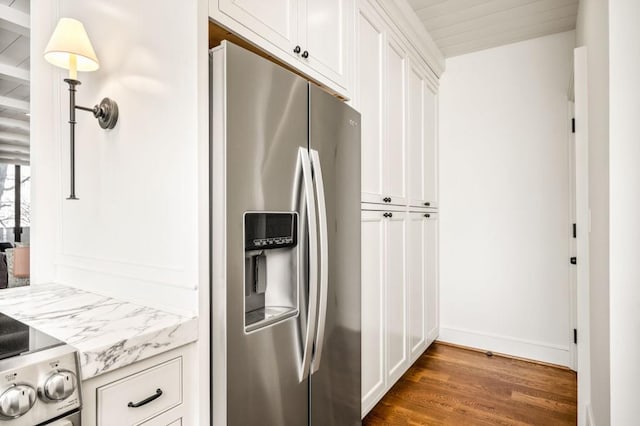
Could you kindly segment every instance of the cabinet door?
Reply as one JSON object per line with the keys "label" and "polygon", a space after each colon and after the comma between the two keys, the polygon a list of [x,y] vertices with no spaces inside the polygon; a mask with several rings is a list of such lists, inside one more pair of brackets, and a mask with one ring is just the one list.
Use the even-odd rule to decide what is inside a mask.
{"label": "cabinet door", "polygon": [[361,332],[361,354],[362,360],[361,369],[362,405],[363,415],[367,413],[385,392],[385,377],[384,368],[385,362],[384,337],[384,255],[385,221],[383,217],[383,212],[369,211],[362,211],[362,224],[361,241],[362,277],[363,289],[361,299],[361,313],[362,317]]}
{"label": "cabinet door", "polygon": [[427,346],[427,279],[426,272],[427,268],[426,253],[428,243],[425,238],[427,225],[427,219],[424,213],[410,213],[407,225],[407,284],[408,290],[407,294],[408,316],[408,343],[411,362],[415,361],[424,351]]}
{"label": "cabinet door", "polygon": [[425,249],[425,262],[424,260],[426,279],[426,302],[427,300],[426,310],[427,345],[431,344],[437,337],[439,332],[439,313],[438,309],[439,303],[439,259],[438,254],[439,238],[438,217],[438,213],[428,213],[429,215],[425,222],[423,238]]}
{"label": "cabinet door", "polygon": [[291,52],[298,38],[298,6],[299,0],[217,0],[219,10],[247,28],[286,52]]}
{"label": "cabinet door", "polygon": [[300,34],[299,42],[303,51],[307,51],[309,57],[300,59],[307,62],[311,67],[343,87],[347,87],[347,68],[350,37],[349,30],[353,13],[353,0],[301,0],[300,5],[300,18],[299,22]]}
{"label": "cabinet door", "polygon": [[424,161],[425,156],[424,147],[425,143],[424,132],[424,99],[425,83],[423,75],[421,71],[412,60],[411,61],[408,74],[408,93],[407,152],[407,185],[408,203],[412,206],[424,206],[425,201],[425,190]]}
{"label": "cabinet door", "polygon": [[438,99],[435,90],[425,84],[424,97],[424,197],[431,207],[438,207],[438,165],[437,154],[438,141],[437,137],[438,133],[437,122],[437,105]]}
{"label": "cabinet door", "polygon": [[362,202],[382,203],[383,193],[383,160],[384,156],[383,117],[383,70],[384,36],[382,22],[375,12],[363,7],[358,12],[358,28],[357,99],[357,108],[361,113],[361,132]]}
{"label": "cabinet door", "polygon": [[406,301],[407,297],[406,288],[405,260],[406,238],[406,212],[393,212],[392,217],[386,218],[385,241],[385,266],[386,270],[385,279],[386,320],[387,376],[389,387],[403,374],[408,366],[407,335],[406,314],[407,310]]}
{"label": "cabinet door", "polygon": [[386,121],[384,167],[384,195],[391,198],[391,204],[404,205],[406,201],[405,149],[406,145],[406,102],[407,54],[396,40],[389,34],[386,40],[385,53],[387,65],[384,80],[386,87],[384,104],[386,108]]}

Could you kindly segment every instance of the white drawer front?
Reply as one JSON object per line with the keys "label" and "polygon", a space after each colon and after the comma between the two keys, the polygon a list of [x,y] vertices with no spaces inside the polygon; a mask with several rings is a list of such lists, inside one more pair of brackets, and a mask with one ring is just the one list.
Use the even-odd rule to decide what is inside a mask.
{"label": "white drawer front", "polygon": [[172,411],[170,412],[153,418],[138,426],[182,426],[182,418],[175,419],[176,414]]}
{"label": "white drawer front", "polygon": [[[97,394],[98,426],[114,426],[137,425],[161,413],[182,403],[182,358],[179,357],[107,385],[97,388]],[[161,392],[161,395],[149,402],[136,407],[130,407],[128,403],[138,404]]]}

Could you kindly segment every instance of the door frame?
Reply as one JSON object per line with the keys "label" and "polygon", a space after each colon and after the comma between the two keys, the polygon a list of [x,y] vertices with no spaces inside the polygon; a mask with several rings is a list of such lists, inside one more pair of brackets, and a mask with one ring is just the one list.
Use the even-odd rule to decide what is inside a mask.
{"label": "door frame", "polygon": [[583,46],[574,50],[575,143],[575,181],[576,185],[575,198],[577,231],[576,248],[577,264],[575,269],[576,279],[576,316],[578,334],[577,345],[578,403],[578,426],[585,426],[587,422],[587,411],[590,404],[591,394],[590,353],[590,281],[589,274],[590,270],[589,239],[590,230],[589,187],[589,138],[587,48]]}
{"label": "door frame", "polygon": [[[577,257],[577,232],[575,238],[573,226],[577,226],[576,209],[576,183],[577,179],[576,168],[576,141],[574,124],[572,123],[575,118],[575,100],[573,92],[574,88],[572,86],[570,89],[567,111],[569,119],[568,122],[568,155],[569,163],[568,167],[569,173],[569,223],[570,229],[567,231],[571,234],[569,241],[569,257]],[[569,325],[570,323],[569,338],[571,341],[569,348],[569,368],[577,372],[578,366],[578,351],[577,344],[574,343],[572,330],[578,330],[577,317],[577,269],[575,265],[570,265],[569,272]]]}

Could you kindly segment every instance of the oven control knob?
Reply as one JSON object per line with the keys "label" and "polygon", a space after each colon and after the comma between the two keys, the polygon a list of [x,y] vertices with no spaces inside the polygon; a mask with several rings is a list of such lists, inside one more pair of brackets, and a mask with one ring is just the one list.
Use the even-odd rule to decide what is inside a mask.
{"label": "oven control knob", "polygon": [[9,418],[17,418],[28,412],[35,402],[36,398],[36,390],[29,385],[19,384],[13,386],[5,391],[0,396],[0,417]]}
{"label": "oven control knob", "polygon": [[48,377],[43,386],[43,395],[45,400],[54,401],[60,401],[65,399],[71,395],[75,390],[77,386],[77,381],[76,377],[72,372],[64,370],[60,370]]}

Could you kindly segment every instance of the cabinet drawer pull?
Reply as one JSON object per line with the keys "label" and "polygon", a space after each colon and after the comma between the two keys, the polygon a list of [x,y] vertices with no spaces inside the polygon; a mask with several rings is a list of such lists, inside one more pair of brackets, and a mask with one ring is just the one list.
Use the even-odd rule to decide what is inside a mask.
{"label": "cabinet drawer pull", "polygon": [[130,402],[128,403],[128,407],[135,408],[137,408],[147,404],[157,399],[161,396],[162,396],[163,392],[160,388],[158,388],[155,393],[155,394],[137,403]]}
{"label": "cabinet drawer pull", "polygon": [[298,44],[293,50],[294,53],[299,54],[301,52],[301,48]]}
{"label": "cabinet drawer pull", "polygon": [[389,197],[384,197],[383,200],[384,202],[389,203],[393,200]]}
{"label": "cabinet drawer pull", "polygon": [[301,56],[306,59],[307,58],[309,57],[309,52],[305,50],[302,54]]}
{"label": "cabinet drawer pull", "polygon": [[425,219],[426,218],[430,218],[430,214],[424,214]]}
{"label": "cabinet drawer pull", "polygon": [[426,202],[425,201],[424,206],[428,207],[432,204],[430,202]]}
{"label": "cabinet drawer pull", "polygon": [[387,212],[383,214],[383,217],[385,217],[389,218],[393,216],[393,214],[389,212]]}

